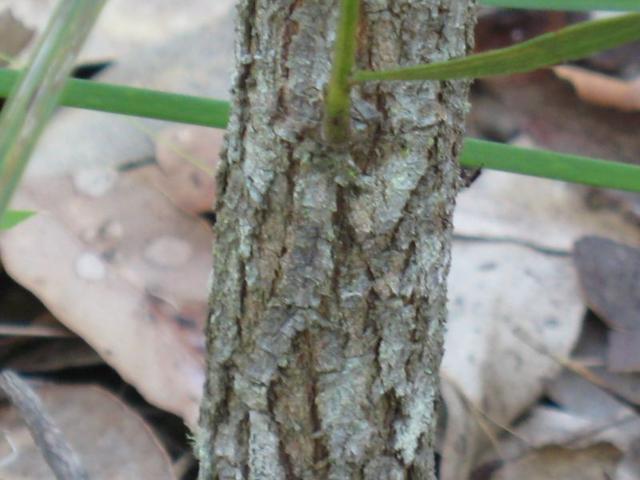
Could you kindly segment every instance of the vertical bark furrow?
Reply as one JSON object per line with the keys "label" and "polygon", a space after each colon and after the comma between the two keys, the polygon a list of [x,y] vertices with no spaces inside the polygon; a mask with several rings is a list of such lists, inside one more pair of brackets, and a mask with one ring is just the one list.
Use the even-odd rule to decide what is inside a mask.
{"label": "vertical bark furrow", "polygon": [[[229,129],[217,218],[210,320],[208,325],[209,369],[198,444],[202,479],[433,479],[433,443],[438,366],[441,358],[452,209],[458,181],[455,153],[460,143],[467,90],[466,82],[389,83],[364,85],[353,92],[353,140],[347,151],[334,151],[320,141],[323,89],[329,75],[338,0],[244,0],[240,1],[234,110]],[[462,55],[468,46],[473,16],[467,0],[363,0],[360,37],[358,65],[372,69],[412,64]]]}

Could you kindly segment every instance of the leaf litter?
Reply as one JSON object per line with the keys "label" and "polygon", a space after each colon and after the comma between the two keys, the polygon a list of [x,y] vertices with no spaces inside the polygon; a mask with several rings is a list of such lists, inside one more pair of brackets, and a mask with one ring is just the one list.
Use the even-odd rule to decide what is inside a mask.
{"label": "leaf litter", "polygon": [[[4,269],[45,304],[49,312],[32,298],[20,302],[21,308],[33,304],[37,311],[31,316],[7,317],[0,308],[1,366],[58,381],[37,391],[52,414],[77,423],[62,431],[74,444],[82,433],[80,453],[93,478],[192,478],[195,463],[182,421],[195,425],[204,373],[202,326],[206,316],[212,237],[208,220],[215,191],[211,189],[222,133],[214,130],[66,109],[59,113],[42,140],[15,204],[31,204],[37,212],[32,225],[25,223],[1,236],[0,249]],[[110,2],[93,37],[82,58],[86,63],[116,57],[120,62],[102,73],[105,81],[225,98],[229,82],[232,23],[226,13],[231,2],[184,2],[180,15],[175,15],[174,2],[115,2]],[[51,478],[14,411],[5,408],[0,415],[0,429],[7,434],[0,442],[1,478]],[[36,29],[54,2],[24,2],[10,2],[18,19]],[[151,403],[183,417],[180,421],[144,402],[104,364],[106,360]],[[131,33],[141,32],[139,15],[149,13],[143,22],[155,29],[148,38],[131,38]],[[116,392],[128,392],[122,403],[100,388],[84,384],[97,382]],[[48,399],[61,395],[65,399],[51,408]],[[7,52],[3,38],[9,29],[0,31],[0,49]],[[62,385],[68,378],[81,384],[70,388]],[[149,423],[163,435],[160,441],[149,429]],[[17,289],[9,281],[0,293]],[[165,45],[152,46],[161,36]],[[118,20],[127,15],[129,24]],[[154,23],[161,14],[166,19]]]}
{"label": "leaf litter", "polygon": [[[446,411],[446,425],[441,446],[441,477],[446,479],[477,478],[592,478],[637,479],[637,471],[631,476],[638,439],[637,415],[632,407],[640,391],[635,374],[613,372],[606,358],[611,355],[619,357],[621,352],[604,342],[598,355],[582,356],[582,346],[573,351],[583,324],[584,307],[607,293],[594,291],[608,284],[607,291],[625,287],[608,307],[616,310],[633,309],[635,295],[624,296],[637,287],[630,255],[612,260],[612,252],[598,247],[635,250],[640,244],[640,230],[634,208],[639,197],[485,170],[471,186],[459,195],[454,220],[454,247],[450,279],[450,312],[442,379]],[[569,84],[546,70],[526,75],[486,80],[474,84],[468,129],[472,135],[529,146],[631,162],[638,161],[640,115],[584,103]],[[481,17],[480,32],[484,29],[492,48],[514,41],[511,35],[527,38],[531,29],[559,28],[563,14],[550,14],[546,23],[531,19],[547,13],[514,12]],[[592,405],[578,412],[559,398],[559,384],[567,397]],[[577,356],[578,373],[563,367],[571,356]],[[624,336],[603,326],[599,337]],[[549,310],[555,315],[556,331],[548,328]],[[584,236],[601,239],[585,250]],[[492,286],[493,271],[502,271],[501,281]],[[588,273],[574,263],[577,258],[590,267]],[[461,254],[461,246],[483,254]],[[491,261],[480,259],[489,257],[489,247],[497,250]],[[557,405],[547,406],[543,400],[550,397]],[[461,372],[458,378],[451,379],[451,369]],[[585,282],[595,283],[585,294]],[[622,65],[618,57],[609,67]],[[605,385],[606,391],[586,379]],[[599,57],[599,65],[607,63],[607,58]]]}
{"label": "leaf litter", "polygon": [[[141,418],[111,393],[101,388],[93,386],[68,386],[57,384],[44,384],[36,390],[46,410],[83,462],[91,479],[139,478],[144,479],[173,480],[174,476],[170,459],[158,439]],[[30,479],[46,480],[55,478],[31,438],[26,432],[22,419],[14,407],[5,405],[0,408],[0,422],[3,440],[0,444],[0,477],[7,480]]]}
{"label": "leaf litter", "polygon": [[[87,342],[152,404],[181,416],[190,426],[195,424],[204,366],[202,326],[205,318],[212,235],[207,221],[216,194],[212,176],[221,140],[221,132],[91,112],[61,111],[42,141],[15,204],[38,211],[37,218],[0,237],[3,265],[17,281],[36,294],[61,322]],[[553,436],[551,418],[575,419],[580,431],[602,425],[602,419],[573,411],[549,385],[568,374],[560,363],[530,347],[519,331],[557,357],[569,357],[580,333],[585,306],[570,251],[582,236],[593,235],[639,247],[640,230],[621,209],[606,202],[597,209],[585,200],[589,190],[554,182],[485,171],[458,199],[450,282],[450,320],[441,374],[447,414],[442,444],[442,478],[463,479],[493,460],[493,478],[546,478],[533,468],[545,462],[551,472],[581,472],[584,476],[615,471],[619,480],[632,462],[633,436],[612,435],[569,447],[571,435]],[[638,150],[635,115],[596,111],[580,103],[571,87],[548,72],[497,83],[482,82],[473,103],[483,107],[470,116],[470,131],[508,138],[518,135],[519,142],[632,162]],[[231,52],[230,19],[222,19],[214,35],[210,24],[191,32],[172,26],[183,34],[155,49],[152,36],[112,43],[120,50],[87,49],[85,60],[121,56],[130,49],[142,47],[103,73],[102,80],[220,98],[226,97]],[[542,429],[542,440],[529,436],[528,448],[509,454],[509,441],[522,443],[530,426]],[[602,359],[599,373],[623,392],[631,383],[607,370]],[[507,42],[528,37],[527,28],[541,29],[539,22],[530,22],[515,33],[506,27]],[[557,398],[559,407],[550,408],[538,403],[543,394]],[[555,14],[542,29],[562,26],[568,19]],[[564,129],[574,117],[588,123]],[[623,117],[626,122],[617,132],[610,128]],[[486,118],[501,118],[501,125],[488,125]],[[66,399],[72,412],[75,400]]]}

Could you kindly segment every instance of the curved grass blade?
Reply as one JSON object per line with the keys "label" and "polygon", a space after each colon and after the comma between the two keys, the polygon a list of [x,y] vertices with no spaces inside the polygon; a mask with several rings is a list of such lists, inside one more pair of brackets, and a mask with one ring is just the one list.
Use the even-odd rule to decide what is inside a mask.
{"label": "curved grass blade", "polygon": [[[208,126],[216,128],[225,128],[229,118],[230,104],[225,101],[193,96],[157,91],[125,86],[70,78],[66,83],[59,103],[66,106],[129,115]],[[19,72],[11,69],[0,68],[0,97],[6,97],[17,80]]]}
{"label": "curved grass blade", "polygon": [[0,219],[6,210],[11,197],[18,184],[36,141],[57,104],[67,77],[74,63],[79,50],[106,0],[60,0],[51,18],[45,31],[31,57],[28,65],[19,75],[0,116]]}
{"label": "curved grass blade", "polygon": [[481,167],[515,173],[589,185],[597,187],[640,192],[640,167],[634,165],[536,149],[528,149],[492,142],[466,138],[460,162],[464,166],[477,168]]}
{"label": "curved grass blade", "polygon": [[442,80],[464,78],[480,78],[490,76],[525,72],[567,61],[577,59],[633,41],[640,39],[640,14],[629,14],[620,16],[585,22],[543,35],[516,45],[442,62],[381,71],[369,71],[363,70],[355,72],[352,78],[353,82],[396,80]]}
{"label": "curved grass blade", "polygon": [[640,2],[637,0],[481,0],[480,3],[484,5],[508,8],[551,10],[580,11],[602,10],[617,11],[640,11]]}
{"label": "curved grass blade", "polygon": [[9,229],[24,221],[36,213],[31,211],[9,210],[4,213],[0,219],[0,231]]}

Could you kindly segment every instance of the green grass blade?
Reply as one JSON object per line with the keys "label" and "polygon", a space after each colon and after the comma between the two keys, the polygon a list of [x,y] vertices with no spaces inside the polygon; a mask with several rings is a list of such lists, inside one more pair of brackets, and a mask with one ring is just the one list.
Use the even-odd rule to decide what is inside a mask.
{"label": "green grass blade", "polygon": [[[230,107],[229,103],[225,101],[118,85],[75,79],[68,79],[60,99],[60,104],[67,106],[100,111],[215,127],[216,128],[225,128],[228,121]],[[19,72],[15,70],[0,68],[0,97],[6,97],[17,80]]]}
{"label": "green grass blade", "polygon": [[528,149],[492,142],[466,138],[460,162],[465,167],[482,167],[514,173],[584,184],[598,187],[640,192],[640,167],[634,165],[548,151],[535,149]]}
{"label": "green grass blade", "polygon": [[74,64],[78,52],[104,4],[104,0],[60,0],[27,66],[19,75],[0,116],[0,219],[7,209],[9,202],[25,168],[32,150],[47,121],[56,107],[67,77]]}
{"label": "green grass blade", "polygon": [[189,123],[220,128],[225,128],[228,121],[230,109],[229,103],[225,101],[193,96],[163,92],[110,84],[97,84],[93,82],[73,79],[69,81],[61,99],[64,105],[108,112],[173,121],[178,121],[182,118],[189,118]]}
{"label": "green grass blade", "polygon": [[[593,185],[605,188],[616,188],[640,192],[640,167],[612,162],[539,150],[528,150],[502,144],[470,139],[466,139],[461,159],[461,164],[468,167],[480,167]],[[84,108],[97,108],[118,113],[139,115],[219,128],[225,128],[228,120],[229,104],[223,101],[197,97],[191,97],[147,90],[75,80],[69,80],[65,92],[73,101],[73,106]],[[158,104],[158,110],[153,110],[150,115],[145,115],[144,106],[130,106],[138,102],[142,103],[141,98]],[[163,109],[160,101],[168,96],[174,102],[170,108]],[[2,90],[6,71],[0,70],[0,90]],[[131,92],[131,97],[118,97],[123,89]],[[85,92],[76,89],[79,81],[90,95],[84,96]],[[190,108],[182,108],[181,98],[188,98],[186,105]],[[96,105],[94,97],[102,97],[100,105]],[[7,71],[14,77],[15,72]]]}
{"label": "green grass blade", "polygon": [[597,52],[640,39],[640,14],[628,14],[620,16],[585,22],[543,35],[510,47],[499,49],[442,62],[381,71],[357,71],[351,79],[355,82],[393,80],[442,80],[462,78],[480,78],[490,76],[525,72],[567,61],[582,58]]}
{"label": "green grass blade", "polygon": [[12,228],[30,217],[35,214],[35,212],[29,211],[11,210],[7,210],[4,214],[0,219],[0,230],[6,230]]}
{"label": "green grass blade", "polygon": [[572,10],[583,11],[598,10],[621,11],[640,11],[640,2],[637,0],[481,0],[480,3],[484,5],[508,8],[551,10]]}

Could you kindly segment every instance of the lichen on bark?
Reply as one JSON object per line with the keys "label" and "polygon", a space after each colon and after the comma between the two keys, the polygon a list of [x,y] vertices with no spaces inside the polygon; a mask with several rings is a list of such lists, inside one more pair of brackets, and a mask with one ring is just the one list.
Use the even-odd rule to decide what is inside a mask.
{"label": "lichen on bark", "polygon": [[[432,479],[438,366],[441,358],[450,249],[451,218],[458,182],[457,155],[460,151],[468,84],[463,81],[366,84],[353,90],[351,142],[340,150],[324,145],[321,135],[323,90],[328,78],[338,5],[337,0],[241,0],[238,12],[233,108],[219,180],[211,314],[207,327],[208,373],[197,443],[202,479]],[[362,0],[357,66],[376,69],[427,62],[463,55],[472,43],[473,11],[470,0]]]}

